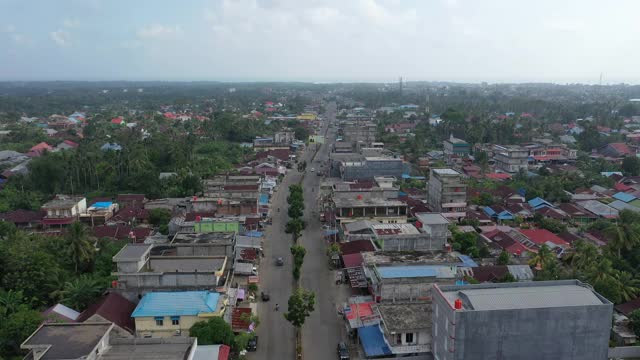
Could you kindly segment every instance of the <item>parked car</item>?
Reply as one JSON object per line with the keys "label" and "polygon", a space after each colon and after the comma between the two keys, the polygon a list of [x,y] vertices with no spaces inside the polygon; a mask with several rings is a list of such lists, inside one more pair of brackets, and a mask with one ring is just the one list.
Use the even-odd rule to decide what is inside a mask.
{"label": "parked car", "polygon": [[315,171],[315,168],[311,168],[310,171],[313,172]]}
{"label": "parked car", "polygon": [[347,347],[345,343],[344,342],[340,342],[337,347],[338,359],[339,360],[349,360],[350,358],[349,352]]}
{"label": "parked car", "polygon": [[284,259],[281,257],[277,257],[276,260],[276,265],[279,266],[283,266],[284,264]]}
{"label": "parked car", "polygon": [[248,341],[247,346],[247,351],[255,351],[257,350],[258,342],[258,336],[254,336]]}
{"label": "parked car", "polygon": [[266,301],[265,302],[270,300],[270,296],[267,293],[261,292],[261,297],[262,301]]}

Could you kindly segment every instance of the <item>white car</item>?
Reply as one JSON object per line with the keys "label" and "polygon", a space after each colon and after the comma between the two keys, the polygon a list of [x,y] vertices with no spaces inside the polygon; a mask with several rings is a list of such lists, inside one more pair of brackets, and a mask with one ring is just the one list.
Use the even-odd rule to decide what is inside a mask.
{"label": "white car", "polygon": [[315,168],[311,168],[310,171],[313,172],[315,171]]}

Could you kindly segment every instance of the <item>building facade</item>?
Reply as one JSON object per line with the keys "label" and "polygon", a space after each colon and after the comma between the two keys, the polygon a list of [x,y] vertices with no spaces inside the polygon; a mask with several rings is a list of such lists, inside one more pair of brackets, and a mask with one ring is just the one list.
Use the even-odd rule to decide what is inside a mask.
{"label": "building facade", "polygon": [[467,207],[466,196],[466,190],[467,186],[464,182],[461,175],[458,171],[451,169],[431,169],[428,184],[428,205],[436,212],[465,212]]}
{"label": "building facade", "polygon": [[451,163],[453,158],[464,158],[470,154],[470,145],[465,141],[461,139],[456,138],[451,135],[449,139],[443,141],[444,149],[444,153],[445,159],[447,163]]}
{"label": "building facade", "polygon": [[445,286],[435,285],[433,293],[433,358],[439,360],[496,359],[523,360],[606,360],[608,356],[613,304],[586,285],[577,280]]}
{"label": "building facade", "polygon": [[496,168],[508,173],[517,173],[521,170],[528,170],[529,152],[527,149],[517,146],[505,146],[495,145],[493,150],[494,152],[494,157]]}

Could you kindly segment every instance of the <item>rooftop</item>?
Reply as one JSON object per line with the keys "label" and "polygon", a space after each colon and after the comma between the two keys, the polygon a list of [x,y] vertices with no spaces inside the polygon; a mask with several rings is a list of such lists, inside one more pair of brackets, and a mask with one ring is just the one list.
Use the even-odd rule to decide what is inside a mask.
{"label": "rooftop", "polygon": [[[99,357],[98,360],[128,360],[132,359],[141,360],[183,360],[187,358],[194,343],[194,338],[177,337],[173,337],[169,339],[153,338],[137,338],[133,339],[125,338],[111,338],[108,350]],[[200,349],[199,345],[196,349]]]}
{"label": "rooftop", "polygon": [[384,326],[388,331],[395,332],[401,332],[407,330],[416,330],[420,329],[431,328],[432,318],[432,307],[431,303],[412,303],[408,304],[380,304],[374,305],[379,312],[384,322]]}
{"label": "rooftop", "polygon": [[449,221],[440,213],[416,213],[415,216],[422,224],[428,225],[449,224]]}
{"label": "rooftop", "polygon": [[183,256],[156,256],[150,258],[149,265],[151,271],[160,272],[215,272],[223,270],[226,263],[226,256],[193,256],[189,257]]}
{"label": "rooftop", "polygon": [[385,279],[404,278],[430,277],[445,278],[454,278],[456,274],[457,270],[456,266],[436,265],[412,265],[410,266],[382,266],[376,268],[381,278]]}
{"label": "rooftop", "polygon": [[56,197],[42,206],[43,209],[67,209],[72,207],[85,198],[81,196],[60,195],[56,195]]}
{"label": "rooftop", "polygon": [[215,313],[218,307],[218,301],[220,298],[220,294],[214,292],[204,291],[184,291],[182,292],[153,292],[145,294],[130,317],[170,316],[178,316],[189,315],[194,316],[203,313]]}
{"label": "rooftop", "polygon": [[457,171],[453,169],[447,168],[443,168],[441,169],[432,169],[432,172],[438,175],[459,175],[461,174]]}
{"label": "rooftop", "polygon": [[456,299],[461,299],[463,303],[463,308],[468,311],[482,311],[562,307],[601,305],[610,304],[610,302],[596,293],[586,285],[577,280],[563,280],[561,281],[547,281],[524,283],[483,284],[458,286],[440,286],[441,293],[453,308]]}
{"label": "rooftop", "polygon": [[406,207],[406,203],[399,200],[379,198],[363,197],[359,199],[351,193],[335,193],[333,198],[334,202],[338,208],[343,207],[353,207],[376,206],[397,206]]}
{"label": "rooftop", "polygon": [[149,252],[153,245],[141,244],[126,244],[113,258],[114,262],[130,260],[135,261],[139,260],[144,255]]}
{"label": "rooftop", "polygon": [[48,360],[78,359],[86,357],[91,354],[100,341],[110,330],[113,325],[110,323],[100,323],[56,324],[52,323],[42,325],[26,340],[22,343],[21,348],[26,349],[37,349],[41,350],[46,349],[40,360]]}
{"label": "rooftop", "polygon": [[378,224],[370,225],[376,235],[380,236],[397,235],[416,235],[421,233],[417,230],[415,226],[411,224],[406,223],[404,224]]}
{"label": "rooftop", "polygon": [[211,233],[177,233],[173,240],[171,244],[228,244],[232,243],[234,239],[235,233],[231,232],[213,232]]}

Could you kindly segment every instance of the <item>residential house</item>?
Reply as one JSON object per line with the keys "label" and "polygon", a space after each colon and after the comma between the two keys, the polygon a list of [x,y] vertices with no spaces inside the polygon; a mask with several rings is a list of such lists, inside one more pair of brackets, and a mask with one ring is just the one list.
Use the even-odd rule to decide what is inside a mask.
{"label": "residential house", "polygon": [[636,156],[636,149],[624,143],[609,143],[600,149],[598,152],[604,156],[612,158],[622,158],[626,156]]}
{"label": "residential house", "polygon": [[217,292],[201,291],[182,291],[178,292],[152,292],[145,295],[140,301],[131,315],[135,321],[136,337],[159,337],[188,336],[190,327],[197,322],[216,316],[222,316],[225,310],[224,297]]}
{"label": "residential house", "polygon": [[38,157],[42,155],[46,152],[51,152],[55,149],[54,148],[45,142],[42,142],[30,148],[26,155],[29,157]]}
{"label": "residential house", "polygon": [[176,245],[169,247],[160,245],[154,249],[155,245],[143,244],[128,244],[113,257],[117,270],[111,274],[117,278],[116,287],[113,291],[119,293],[127,299],[132,300],[152,291],[167,290],[174,291],[207,288],[214,288],[225,285],[228,277],[225,273],[227,269],[227,257],[222,255],[212,256],[179,256],[180,246]]}
{"label": "residential house", "polygon": [[86,202],[86,198],[81,196],[63,195],[57,195],[51,200],[43,205],[41,209],[46,212],[46,216],[42,220],[43,225],[47,226],[56,225],[67,225],[79,220],[81,215],[86,212],[87,208]]}
{"label": "residential house", "polygon": [[558,208],[563,211],[570,217],[573,222],[580,224],[587,224],[597,220],[598,216],[586,210],[571,203],[561,203]]}
{"label": "residential house", "polygon": [[16,210],[3,213],[0,213],[0,220],[9,222],[14,224],[16,227],[29,229],[39,227],[42,223],[43,218],[46,216],[46,212],[41,210],[42,211],[33,211],[21,209]]}
{"label": "residential house", "polygon": [[440,213],[416,213],[415,216],[417,220],[416,225],[419,229],[427,235],[427,238],[430,243],[430,250],[444,250],[447,243],[447,240],[450,235],[448,228],[450,221]]}
{"label": "residential house", "polygon": [[[392,304],[373,304],[374,312],[379,314],[380,322],[378,326],[384,337],[386,345],[388,343],[388,353],[384,354],[387,348],[384,348],[383,355],[389,355],[390,357],[417,356],[426,356],[431,354],[432,346],[432,312],[430,303],[414,303]],[[371,337],[368,333],[375,329],[375,325],[371,325],[368,329],[359,330],[360,339],[366,356],[372,356],[379,355],[379,353],[371,351],[376,348],[371,342]]]}
{"label": "residential house", "polygon": [[195,359],[194,355],[198,347],[196,338],[185,337],[168,339],[159,339],[121,338],[117,332],[113,331],[114,325],[108,322],[100,323],[85,323],[69,324],[49,323],[41,325],[38,329],[21,344],[21,348],[30,351],[25,358],[35,360],[63,360],[74,359],[97,360],[120,360],[124,359],[153,360],[159,359],[168,360],[174,360]]}
{"label": "residential house", "polygon": [[75,149],[79,147],[79,144],[76,143],[70,140],[64,140],[64,141],[56,146],[55,151],[68,150]]}
{"label": "residential house", "polygon": [[368,271],[364,272],[370,274],[369,281],[371,292],[377,302],[393,302],[407,301],[411,302],[422,301],[427,301],[431,299],[431,289],[434,282],[454,284],[457,278],[457,265],[443,264],[427,265],[421,264],[417,265],[413,265],[390,266],[368,265]]}
{"label": "residential house", "polygon": [[528,150],[518,146],[506,146],[494,145],[494,157],[496,164],[496,168],[508,173],[517,173],[521,170],[528,170]]}
{"label": "residential house", "polygon": [[609,219],[613,219],[618,217],[618,210],[615,209],[601,202],[594,200],[588,200],[576,202],[577,205],[597,216],[602,218]]}
{"label": "residential house", "polygon": [[336,192],[332,199],[335,211],[336,220],[340,223],[352,222],[360,220],[370,220],[385,223],[407,223],[407,204],[399,200],[386,198],[383,191],[376,191],[374,192],[364,192],[356,194],[348,192]]}
{"label": "residential house", "polygon": [[444,240],[437,236],[435,238],[427,233],[418,231],[416,227],[411,224],[402,223],[404,224],[371,224],[371,238],[381,251],[419,251],[444,250],[444,242],[446,242],[446,234]]}
{"label": "residential house", "polygon": [[[441,360],[489,359],[499,357],[506,359],[530,360],[545,359],[582,360],[587,359],[598,360],[607,359],[609,354],[609,344],[613,307],[612,303],[597,293],[589,286],[577,280],[465,285],[434,285],[433,300],[433,356]],[[562,326],[549,326],[550,322]]]}
{"label": "residential house", "polygon": [[146,198],[144,194],[118,194],[115,201],[119,206],[121,208],[129,207],[136,208],[144,208],[145,204],[148,200]]}

